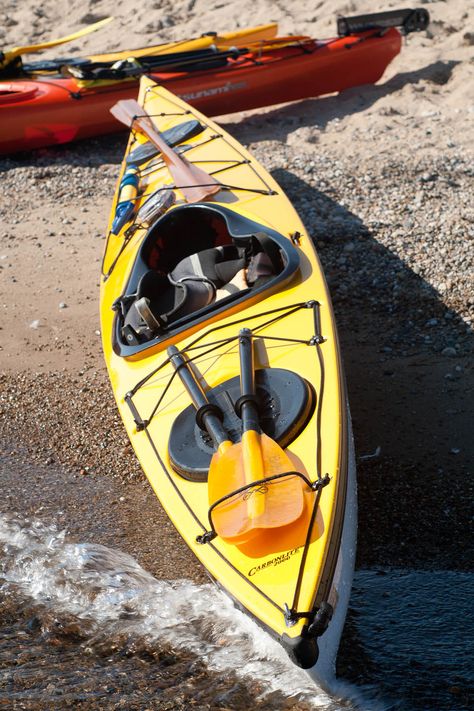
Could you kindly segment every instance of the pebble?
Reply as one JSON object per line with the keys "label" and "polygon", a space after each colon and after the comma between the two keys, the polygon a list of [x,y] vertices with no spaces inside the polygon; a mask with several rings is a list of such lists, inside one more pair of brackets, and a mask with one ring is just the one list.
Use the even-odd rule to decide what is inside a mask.
{"label": "pebble", "polygon": [[455,348],[448,346],[449,347],[445,347],[441,352],[441,356],[442,355],[446,357],[453,357],[457,356],[457,352]]}

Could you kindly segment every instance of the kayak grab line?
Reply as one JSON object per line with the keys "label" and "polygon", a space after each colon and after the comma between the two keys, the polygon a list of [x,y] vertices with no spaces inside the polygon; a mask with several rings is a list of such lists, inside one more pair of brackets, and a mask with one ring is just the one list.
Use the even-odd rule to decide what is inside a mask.
{"label": "kayak grab line", "polygon": [[189,110],[178,112],[162,112],[155,114],[145,113],[147,114],[137,114],[134,118],[147,118],[175,116],[184,116],[192,114],[192,111],[188,109]]}
{"label": "kayak grab line", "polygon": [[[162,169],[166,165],[160,157],[155,163],[153,159],[141,170],[141,176],[146,177],[155,170]],[[190,152],[189,151],[207,144],[218,138],[222,138],[222,134],[214,134],[207,139],[198,143],[190,144],[186,145],[186,152]]]}
{"label": "kayak grab line", "polygon": [[387,28],[382,28],[375,30],[372,34],[360,37],[358,39],[351,43],[344,45],[345,49],[349,50],[358,45],[366,41],[374,38],[383,37],[387,33],[390,28],[386,27]]}
{"label": "kayak grab line", "polygon": [[[257,333],[303,308],[317,308],[320,302],[310,301],[257,314],[215,327],[200,336],[187,347],[182,350],[183,354],[195,349],[207,349],[193,358],[189,358],[190,362],[195,362],[205,357],[210,353],[238,339],[238,335],[219,340],[214,342],[197,345],[201,340],[215,331],[268,315],[277,312],[281,312],[277,316],[255,327],[252,332]],[[170,358],[168,357],[137,383],[123,398],[131,410],[138,431],[146,429],[158,410],[171,384],[172,376],[170,381],[165,387],[148,418],[143,418],[137,409],[133,401],[133,397],[147,382],[170,362]],[[283,337],[272,337],[260,336],[264,341],[268,338],[274,340],[300,343],[304,345],[314,345],[314,336],[308,340],[287,339]]]}
{"label": "kayak grab line", "polygon": [[[226,135],[223,135],[222,138],[225,144],[229,147],[234,150],[244,163],[247,164],[250,169],[265,186],[269,192],[268,194],[271,195],[277,194],[276,191],[272,191],[266,180],[263,177],[256,169],[253,163],[253,160],[249,160],[241,150],[233,144],[229,142]],[[208,124],[205,127],[210,128]]]}
{"label": "kayak grab line", "polygon": [[317,341],[313,344],[316,348],[316,353],[318,358],[320,371],[320,390],[316,410],[316,430],[317,434],[316,449],[316,469],[318,477],[321,477],[322,457],[322,442],[321,438],[322,418],[322,405],[324,393],[324,384],[325,380],[324,375],[325,375],[324,362],[320,346],[323,341]]}
{"label": "kayak grab line", "polygon": [[[276,322],[281,319],[291,315],[299,310],[303,308],[308,308],[308,302],[299,302],[288,306],[280,307],[256,314],[252,315],[248,315],[230,322],[215,326],[199,336],[181,351],[185,353],[196,348],[203,347],[196,345],[204,338],[212,333],[228,327],[245,323],[251,320],[273,314],[280,314],[253,329],[252,330],[254,333]],[[283,311],[287,313],[281,314],[281,313]]]}
{"label": "kayak grab line", "polygon": [[[102,272],[103,277],[105,281],[110,277],[120,257],[123,253],[131,240],[135,232],[131,232],[131,233],[127,235],[128,229],[124,234],[123,242],[119,250],[106,273]],[[111,230],[107,237],[108,240],[112,233]],[[138,225],[136,232],[140,227]]]}
{"label": "kayak grab line", "polygon": [[292,604],[290,608],[286,603],[284,604],[285,612],[285,619],[287,626],[292,627],[300,618],[308,618],[311,622],[315,614],[314,610],[302,612],[298,611],[298,604],[305,567],[311,539],[322,494],[322,489],[330,482],[330,478],[327,473],[325,477],[318,479],[312,483],[312,489],[317,492],[314,502],[310,521],[308,527],[297,579],[295,586],[295,590]]}
{"label": "kayak grab line", "polygon": [[[198,345],[200,341],[214,332],[258,318],[269,315],[280,314],[258,326],[252,330],[255,334],[263,329],[303,308],[314,308],[316,304],[319,308],[319,302],[314,301],[301,302],[283,307],[273,309],[250,316],[245,316],[228,323],[221,324],[213,327],[200,335],[186,347],[182,349],[183,353],[201,348],[210,346],[212,344]],[[167,358],[143,378],[127,393],[127,396],[133,397],[133,395],[169,362],[169,358]],[[224,344],[237,338],[239,336],[234,336],[214,342],[216,345],[201,355],[201,357],[214,350],[221,344]],[[287,312],[282,315],[282,311]],[[312,345],[309,341],[307,345]]]}
{"label": "kayak grab line", "polygon": [[250,163],[250,160],[222,160],[209,159],[205,160],[198,160],[192,161],[193,164],[220,163],[225,163],[228,165],[209,172],[209,174],[213,176],[215,175],[242,165],[246,165]]}
{"label": "kayak grab line", "polygon": [[[228,167],[220,168],[214,171],[210,171],[208,175],[212,175],[244,165],[248,165],[251,170],[265,187],[266,191],[261,192],[258,194],[270,195],[274,195],[278,193],[272,189],[260,174],[254,167],[251,160],[243,155],[240,151],[236,150],[226,139],[225,137],[219,134],[215,134],[208,139],[192,146],[188,150],[199,147],[217,138],[221,138],[240,156],[240,160],[235,159],[233,160],[217,159],[195,160],[190,162],[194,165],[201,163],[228,163]],[[155,164],[142,171],[142,177],[147,176],[156,169],[162,169],[165,165],[163,160],[163,165]],[[251,190],[257,192],[258,189],[243,188],[232,186],[223,186],[229,189],[238,190]],[[205,128],[210,128],[207,124]]]}
{"label": "kayak grab line", "polygon": [[55,89],[60,89],[64,91],[73,99],[79,100],[83,98],[82,94],[80,92],[76,92],[72,91],[66,87],[55,83],[54,82],[41,79],[41,85],[46,85],[51,86]]}
{"label": "kayak grab line", "polygon": [[221,185],[221,190],[232,191],[249,192],[262,195],[273,196],[278,195],[277,191],[270,188],[265,189],[249,188],[239,186],[227,185]]}
{"label": "kayak grab line", "polygon": [[[296,476],[303,480],[306,485],[313,491],[319,491],[322,479],[312,482],[302,473],[295,470],[276,474],[256,480],[244,485],[221,497],[212,503],[208,510],[208,517],[210,529],[196,538],[196,542],[203,545],[208,543],[219,535],[216,530],[213,522],[212,515],[213,511],[221,504],[240,494],[244,494],[245,500],[245,492],[251,489],[259,489],[259,487],[264,487],[274,481],[286,477]],[[314,516],[314,512],[313,510],[311,521],[312,523]],[[329,483],[329,476],[327,480],[325,483]]]}

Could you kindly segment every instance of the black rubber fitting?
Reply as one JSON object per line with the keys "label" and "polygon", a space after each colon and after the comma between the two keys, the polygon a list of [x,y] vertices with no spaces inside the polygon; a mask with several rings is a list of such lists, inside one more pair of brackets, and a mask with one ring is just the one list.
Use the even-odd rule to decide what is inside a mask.
{"label": "black rubber fitting", "polygon": [[207,403],[198,409],[195,416],[196,422],[199,428],[204,431],[208,431],[207,430],[204,420],[206,415],[211,414],[215,416],[222,422],[223,420],[223,414],[221,410],[218,406],[211,403]]}
{"label": "black rubber fitting", "polygon": [[255,394],[249,394],[247,395],[243,395],[239,397],[235,403],[235,411],[237,415],[241,418],[241,412],[243,405],[249,402],[254,404],[258,411],[259,408],[259,397]]}

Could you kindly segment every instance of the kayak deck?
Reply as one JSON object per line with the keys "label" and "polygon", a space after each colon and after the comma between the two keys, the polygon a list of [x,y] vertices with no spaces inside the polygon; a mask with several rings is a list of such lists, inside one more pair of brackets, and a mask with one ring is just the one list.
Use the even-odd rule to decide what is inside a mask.
{"label": "kayak deck", "polygon": [[[241,607],[278,638],[300,666],[312,666],[316,658],[316,632],[323,635],[338,598],[332,585],[339,551],[346,502],[348,442],[345,394],[336,330],[326,284],[309,236],[281,189],[244,148],[210,121],[149,79],[142,79],[140,99],[163,132],[185,121],[198,121],[203,131],[179,145],[185,156],[221,182],[221,189],[210,201],[187,205],[161,158],[156,155],[140,165],[140,189],[134,214],[116,235],[109,229],[103,263],[101,306],[103,348],[116,400],[132,443],[146,475],[176,528],[207,570]],[[197,476],[187,476],[177,464],[176,430],[190,405],[190,397],[172,366],[165,350],[173,344],[188,358],[208,398],[235,404],[235,380],[239,372],[238,337],[242,324],[251,329],[256,345],[256,372],[295,374],[310,392],[289,435],[280,440],[302,485],[305,512],[293,524],[275,529],[273,535],[234,545],[215,533],[204,464]],[[278,249],[282,266],[263,285],[251,287],[167,324],[165,328],[130,345],[124,334],[124,325],[139,284],[147,269],[176,268],[176,262],[207,246],[200,224],[210,216],[220,220],[218,228],[212,223],[217,242],[238,245],[261,233]],[[150,228],[135,218],[147,199],[159,192],[173,191],[175,200]],[[212,448],[191,425],[192,435],[200,457],[212,457]],[[138,133],[130,138],[127,157],[143,150],[144,139]],[[284,419],[289,412],[277,393],[269,409]],[[124,161],[110,223],[112,228],[127,165]],[[233,442],[239,442],[238,424],[229,425]],[[170,263],[168,247],[174,236],[174,256]],[[271,416],[269,434],[278,439]]]}

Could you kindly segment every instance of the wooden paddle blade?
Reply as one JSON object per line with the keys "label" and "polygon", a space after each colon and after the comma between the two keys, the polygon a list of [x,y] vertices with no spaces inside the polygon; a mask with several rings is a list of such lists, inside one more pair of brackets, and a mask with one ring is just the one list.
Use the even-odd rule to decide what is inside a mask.
{"label": "wooden paddle blade", "polygon": [[[212,518],[215,529],[219,536],[234,544],[244,543],[266,532],[296,523],[305,511],[305,499],[303,493],[304,482],[300,477],[290,473],[289,475],[251,487],[219,504],[213,509]],[[221,453],[217,452],[212,459],[208,478],[209,500],[210,504],[246,485],[245,458],[245,445],[241,442],[231,446]],[[262,478],[294,471],[294,467],[288,456],[280,446],[265,434],[261,434],[259,443],[264,469]]]}
{"label": "wooden paddle blade", "polygon": [[127,106],[129,102],[125,100],[117,101],[110,109],[110,111],[115,118],[129,128],[131,128],[136,117],[135,112],[131,112]]}
{"label": "wooden paddle blade", "polygon": [[198,202],[216,193],[221,189],[221,185],[218,181],[203,170],[194,165],[178,154],[166,143],[154,125],[151,118],[144,109],[134,99],[118,101],[110,110],[115,117],[127,126],[137,128],[159,149],[168,168],[177,186],[181,191],[187,201],[191,203]]}

